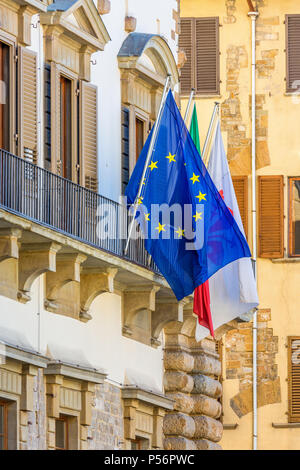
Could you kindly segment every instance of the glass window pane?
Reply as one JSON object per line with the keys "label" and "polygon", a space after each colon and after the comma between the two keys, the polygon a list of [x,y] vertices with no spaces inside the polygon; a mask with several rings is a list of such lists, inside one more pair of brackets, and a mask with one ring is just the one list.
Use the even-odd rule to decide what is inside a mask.
{"label": "glass window pane", "polygon": [[291,228],[292,232],[292,254],[296,255],[300,255],[300,179],[294,179],[292,185],[292,192],[291,196],[292,200],[291,202],[292,206],[292,213],[291,218],[292,218],[291,222],[292,224]]}
{"label": "glass window pane", "polygon": [[65,447],[65,422],[62,420],[56,420],[56,448],[64,449]]}
{"label": "glass window pane", "polygon": [[2,436],[0,436],[0,450],[4,450],[4,437]]}

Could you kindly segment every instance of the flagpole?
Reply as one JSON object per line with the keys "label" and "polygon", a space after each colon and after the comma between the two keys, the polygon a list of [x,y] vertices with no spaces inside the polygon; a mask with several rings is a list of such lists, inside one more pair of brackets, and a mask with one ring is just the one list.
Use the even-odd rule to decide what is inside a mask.
{"label": "flagpole", "polygon": [[187,122],[190,110],[190,109],[194,96],[195,89],[193,88],[192,87],[191,91],[187,107],[185,113],[184,117],[184,121],[187,127]]}
{"label": "flagpole", "polygon": [[142,175],[139,186],[138,193],[135,200],[133,212],[133,218],[130,226],[125,248],[124,255],[126,255],[128,251],[129,243],[133,229],[138,206],[139,204],[138,202],[141,195],[144,180],[148,165],[152,155],[156,139],[161,117],[170,83],[170,79],[171,75],[168,73],[166,80],[159,109],[156,121],[154,127],[152,136],[147,155]]}
{"label": "flagpole", "polygon": [[202,159],[205,164],[206,157],[206,154],[209,143],[211,139],[214,126],[216,117],[218,115],[220,103],[219,102],[215,102],[215,104],[209,127],[205,141],[202,152]]}

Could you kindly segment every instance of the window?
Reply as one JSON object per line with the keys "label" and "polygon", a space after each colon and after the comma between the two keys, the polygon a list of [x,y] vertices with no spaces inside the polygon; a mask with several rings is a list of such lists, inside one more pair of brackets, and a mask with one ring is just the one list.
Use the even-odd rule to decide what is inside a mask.
{"label": "window", "polygon": [[138,118],[136,118],[136,162],[142,150],[144,143],[144,121]]}
{"label": "window", "polygon": [[8,448],[8,404],[5,402],[0,401],[0,450],[7,450]]}
{"label": "window", "polygon": [[289,256],[300,256],[300,177],[295,178],[290,178],[289,181]]}
{"label": "window", "polygon": [[300,336],[295,336],[293,337],[288,337],[288,406],[289,410],[288,411],[289,422],[300,422],[300,356]]}
{"label": "window", "polygon": [[283,176],[277,175],[272,176],[262,176],[258,177],[258,226],[259,248],[259,256],[265,258],[282,258],[284,255],[284,232],[283,189]]}
{"label": "window", "polygon": [[133,440],[131,442],[131,450],[148,450],[149,448],[149,440],[145,438],[137,437]]}
{"label": "window", "polygon": [[55,449],[58,450],[68,450],[69,447],[68,442],[69,428],[68,417],[63,415],[61,415],[61,417],[56,419],[55,426]]}
{"label": "window", "polygon": [[61,176],[68,179],[72,180],[72,118],[71,120],[72,112],[71,94],[72,88],[72,82],[61,74],[60,81],[60,141],[61,163]]}
{"label": "window", "polygon": [[190,94],[191,88],[195,89],[196,94],[219,94],[220,90],[219,67],[219,17],[211,17],[207,18],[181,18],[181,32],[179,38],[179,47],[186,52],[187,60],[181,71],[181,94]]}
{"label": "window", "polygon": [[286,80],[286,84],[287,92],[294,92],[300,89],[300,14],[296,15],[286,15]]}
{"label": "window", "polygon": [[0,41],[0,84],[1,88],[0,103],[0,148],[7,150],[9,150],[10,130],[9,132],[10,114],[10,105],[9,100],[10,92],[9,88],[10,78],[10,63],[9,59],[10,53],[9,46]]}
{"label": "window", "polygon": [[242,221],[246,237],[247,237],[248,233],[248,176],[232,176],[232,180],[237,200]]}

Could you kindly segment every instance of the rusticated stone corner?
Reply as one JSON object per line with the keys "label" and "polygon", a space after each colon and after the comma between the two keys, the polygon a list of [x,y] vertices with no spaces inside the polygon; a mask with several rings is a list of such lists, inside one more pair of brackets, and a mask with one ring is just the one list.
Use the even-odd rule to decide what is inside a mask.
{"label": "rusticated stone corner", "polygon": [[183,451],[188,450],[197,450],[197,446],[195,442],[193,440],[187,439],[183,437],[168,437],[164,439],[164,449],[167,450],[179,450]]}

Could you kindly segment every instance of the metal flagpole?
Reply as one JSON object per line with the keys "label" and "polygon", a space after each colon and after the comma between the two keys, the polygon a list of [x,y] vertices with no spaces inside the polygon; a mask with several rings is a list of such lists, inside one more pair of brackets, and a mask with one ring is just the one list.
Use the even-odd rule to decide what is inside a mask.
{"label": "metal flagpole", "polygon": [[212,136],[214,126],[216,117],[218,114],[220,103],[216,102],[215,103],[215,104],[212,116],[207,134],[205,142],[203,147],[202,154],[202,159],[205,165],[207,163],[206,160],[206,154],[208,147],[210,141]]}
{"label": "metal flagpole", "polygon": [[193,88],[192,87],[188,103],[184,117],[184,122],[186,125],[187,127],[187,122],[189,115],[190,109],[194,96],[195,89]]}
{"label": "metal flagpole", "polygon": [[128,251],[129,243],[133,229],[138,206],[139,204],[138,202],[141,195],[144,180],[148,165],[152,155],[156,139],[161,117],[165,102],[170,83],[170,79],[171,75],[168,73],[165,84],[161,101],[156,121],[154,127],[152,136],[147,155],[144,168],[140,182],[139,186],[138,193],[135,200],[133,212],[133,218],[130,226],[125,248],[124,255],[126,255]]}

